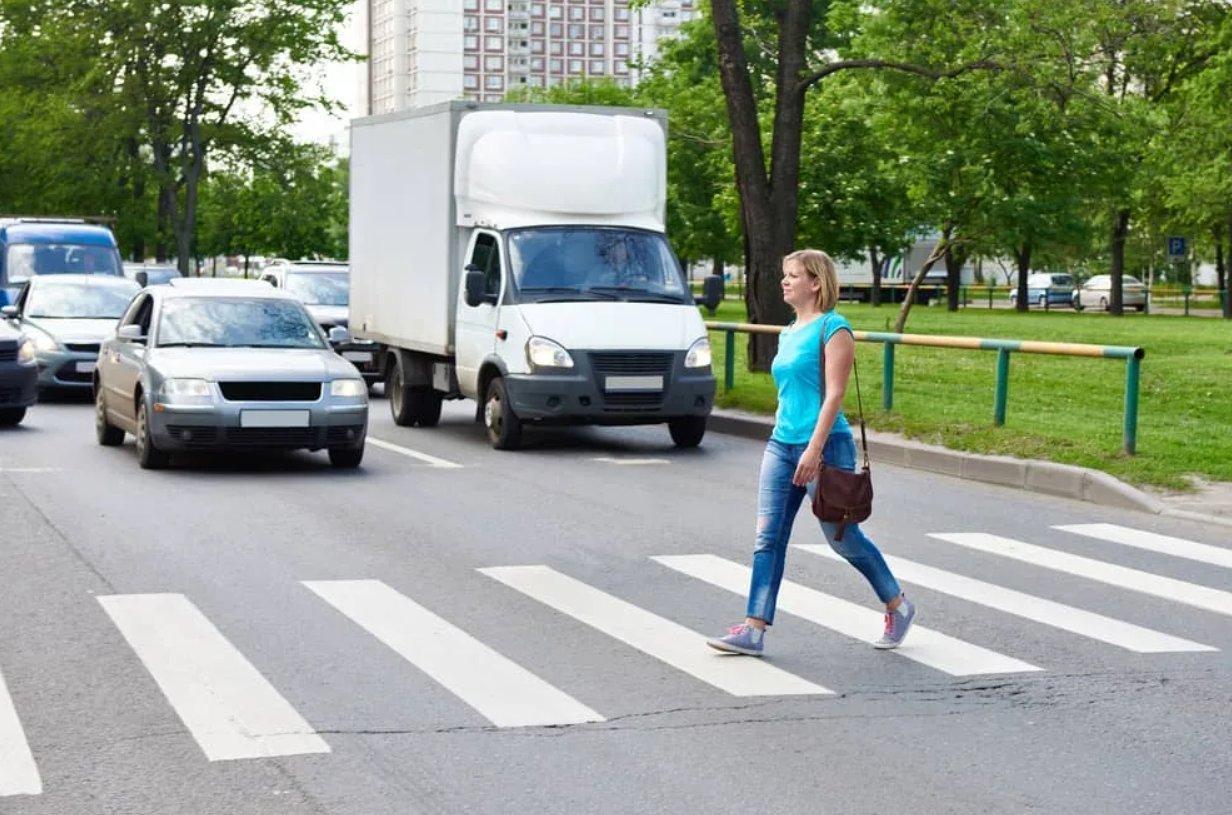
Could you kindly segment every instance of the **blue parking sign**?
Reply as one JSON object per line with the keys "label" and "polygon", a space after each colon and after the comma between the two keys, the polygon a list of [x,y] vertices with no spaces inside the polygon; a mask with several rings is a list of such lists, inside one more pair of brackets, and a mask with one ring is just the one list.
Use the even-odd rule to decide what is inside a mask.
{"label": "blue parking sign", "polygon": [[1187,255],[1187,241],[1185,237],[1174,236],[1168,238],[1167,242],[1168,246],[1168,255],[1170,260],[1183,260]]}

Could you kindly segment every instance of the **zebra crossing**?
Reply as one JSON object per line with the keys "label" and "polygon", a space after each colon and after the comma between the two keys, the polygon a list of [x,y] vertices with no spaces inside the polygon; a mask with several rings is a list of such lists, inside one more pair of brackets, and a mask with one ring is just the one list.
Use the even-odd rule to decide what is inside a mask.
{"label": "zebra crossing", "polygon": [[[244,654],[183,593],[105,595],[96,599],[209,762],[331,753],[331,746]],[[358,635],[374,638],[496,728],[569,726],[606,722],[604,711],[541,678],[536,672],[379,579],[302,580],[301,587],[353,625]],[[689,679],[732,697],[827,697],[843,691],[777,667],[773,661],[719,655],[704,646],[705,632],[697,631],[543,564],[483,567],[477,571],[498,586],[653,659]],[[931,540],[1077,577],[1116,590],[1148,594],[1207,614],[1232,615],[1232,593],[1065,551],[1067,540],[1089,539],[1216,567],[1232,568],[1231,550],[1111,524],[1052,526],[1047,547],[984,532],[929,533]],[[1138,654],[1218,652],[1218,646],[1153,629],[898,556],[886,556],[899,581],[1059,632]],[[916,626],[904,646],[885,657],[913,662],[927,671],[957,677],[1067,670],[1067,666],[998,652],[929,627],[945,623],[939,614]],[[778,605],[783,613],[856,640],[868,641],[878,629],[881,615],[874,605],[854,603],[792,580],[784,580]],[[44,785],[0,664],[0,797],[42,794]],[[741,596],[748,590],[749,566],[712,554],[653,556],[645,567]],[[842,560],[825,545],[801,544],[793,548],[821,562]]]}

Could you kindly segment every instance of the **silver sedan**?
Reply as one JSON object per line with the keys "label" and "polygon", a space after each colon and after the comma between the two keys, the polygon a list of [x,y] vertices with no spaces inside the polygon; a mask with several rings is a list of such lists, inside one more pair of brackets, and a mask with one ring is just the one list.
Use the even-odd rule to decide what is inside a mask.
{"label": "silver sedan", "polygon": [[[299,301],[283,292],[251,282],[186,278],[141,290],[120,320],[115,335],[103,343],[94,380],[97,439],[101,445],[121,445],[126,432],[136,437],[139,464],[144,468],[166,467],[173,452],[226,449],[325,449],[335,467],[358,467],[363,457],[368,415],[367,387],[354,367],[332,350],[326,337]],[[341,341],[345,329],[334,329]]]}
{"label": "silver sedan", "polygon": [[38,385],[40,389],[90,388],[101,341],[115,332],[116,322],[140,288],[135,282],[118,276],[63,274],[30,277],[13,305],[2,308],[4,315],[33,343],[39,372]]}

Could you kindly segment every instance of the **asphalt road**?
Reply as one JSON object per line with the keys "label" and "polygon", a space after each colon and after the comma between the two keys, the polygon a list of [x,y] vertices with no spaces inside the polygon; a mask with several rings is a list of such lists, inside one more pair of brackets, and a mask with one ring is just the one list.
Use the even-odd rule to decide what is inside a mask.
{"label": "asphalt road", "polygon": [[[763,661],[720,656],[702,642],[742,617],[761,444],[712,433],[696,451],[674,451],[664,427],[531,433],[526,451],[505,454],[489,449],[470,403],[450,404],[437,429],[395,428],[383,400],[374,400],[368,455],[359,472],[333,472],[322,454],[187,459],[165,473],[139,470],[131,441],[118,450],[96,446],[88,403],[39,404],[20,428],[0,433],[0,811],[5,815],[124,813],[568,813],[1228,813],[1232,794],[1228,707],[1232,696],[1232,544],[1227,530],[876,465],[877,512],[866,528],[888,555],[920,611],[916,630],[897,653],[874,650],[881,621],[872,592],[854,569],[804,549],[792,551],[779,618]],[[792,543],[822,543],[809,515],[801,514]]]}

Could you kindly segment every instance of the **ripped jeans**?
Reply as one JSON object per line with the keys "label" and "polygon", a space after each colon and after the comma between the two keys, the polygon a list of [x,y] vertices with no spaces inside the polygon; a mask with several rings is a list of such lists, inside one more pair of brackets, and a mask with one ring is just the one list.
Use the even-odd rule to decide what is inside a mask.
{"label": "ripped jeans", "polygon": [[[757,536],[753,559],[751,583],[746,615],[773,624],[777,597],[783,575],[788,543],[795,518],[806,494],[810,496],[815,488],[815,481],[806,488],[794,485],[791,480],[806,444],[787,444],[771,439],[765,449],[759,481]],[[899,585],[876,546],[864,534],[858,524],[847,525],[842,541],[836,541],[837,524],[819,522],[824,536],[832,548],[865,576],[881,601],[886,604],[901,594]],[[829,435],[823,450],[823,461],[827,465],[852,471],[856,468],[856,444],[848,432]]]}

